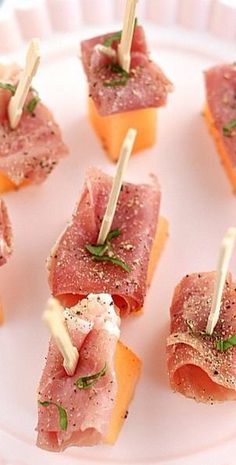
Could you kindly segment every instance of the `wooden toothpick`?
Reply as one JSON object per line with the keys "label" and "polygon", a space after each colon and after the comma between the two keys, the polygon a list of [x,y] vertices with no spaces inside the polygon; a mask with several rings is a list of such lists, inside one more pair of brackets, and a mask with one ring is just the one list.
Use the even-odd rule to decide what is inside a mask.
{"label": "wooden toothpick", "polygon": [[32,39],[30,42],[27,53],[25,67],[23,73],[19,82],[14,96],[11,97],[8,107],[8,115],[11,129],[15,129],[19,123],[22,113],[25,102],[30,88],[32,80],[37,71],[39,65],[40,59],[40,44],[38,39]]}
{"label": "wooden toothpick", "polygon": [[129,158],[131,154],[137,133],[136,129],[129,129],[123,143],[118,161],[116,174],[114,178],[112,187],[106,210],[103,219],[97,242],[99,244],[103,244],[105,241],[110,230],[114,216],[119,195],[123,180],[124,173],[125,173]]}
{"label": "wooden toothpick", "polygon": [[47,307],[43,314],[43,319],[49,328],[53,338],[58,348],[64,359],[63,365],[67,374],[70,376],[73,376],[79,359],[79,354],[77,349],[72,343],[65,321],[63,313],[63,308],[58,301],[54,298],[50,298],[47,304]]}
{"label": "wooden toothpick", "polygon": [[219,318],[222,296],[227,275],[229,264],[232,254],[235,243],[236,237],[236,228],[231,227],[227,231],[223,239],[221,244],[216,275],[215,287],[212,302],[211,310],[208,319],[206,330],[206,334],[212,335],[213,332]]}
{"label": "wooden toothpick", "polygon": [[138,0],[127,0],[126,5],[123,28],[122,31],[121,41],[118,47],[118,61],[121,67],[129,74],[130,68],[130,63],[131,59],[130,54],[133,36],[134,30],[136,5]]}

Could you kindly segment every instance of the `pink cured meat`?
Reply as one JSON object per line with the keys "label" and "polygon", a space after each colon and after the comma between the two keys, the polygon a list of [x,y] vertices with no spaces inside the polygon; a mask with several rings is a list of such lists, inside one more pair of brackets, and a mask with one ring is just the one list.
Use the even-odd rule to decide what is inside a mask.
{"label": "pink cured meat", "polygon": [[167,363],[171,387],[176,391],[199,402],[210,402],[230,400],[236,400],[236,347],[233,347],[222,353],[217,347],[217,341],[227,339],[236,333],[236,284],[232,280],[232,275],[228,273],[223,295],[220,316],[212,337],[204,334],[210,312],[216,274],[212,272],[206,273],[187,275],[176,287],[170,311],[171,319],[170,335],[167,341]]}
{"label": "pink cured meat", "polygon": [[96,244],[101,222],[104,214],[112,184],[112,178],[92,167],[87,174],[85,185],[71,223],[59,239],[51,254],[49,261],[49,282],[53,295],[68,306],[77,302],[82,298],[92,292],[99,293],[103,292],[111,294],[115,303],[123,315],[142,309],[146,292],[147,272],[151,249],[156,231],[160,202],[160,192],[157,185],[139,185],[124,183],[119,199],[115,215],[111,229],[120,229],[122,235],[112,240],[115,254],[127,263],[131,268],[131,272],[124,271],[121,267],[105,262],[94,262],[91,256],[85,249],[85,244]]}
{"label": "pink cured meat", "polygon": [[0,200],[0,266],[4,265],[7,261],[12,252],[12,230],[7,210],[6,206],[3,200],[1,198]]}
{"label": "pink cured meat", "polygon": [[[159,67],[149,59],[146,41],[143,29],[140,25],[135,28],[132,46],[130,76],[125,85],[121,85],[112,87],[107,87],[103,84],[107,81],[119,79],[119,75],[111,70],[109,66],[114,60],[108,57],[94,48],[97,44],[103,44],[103,42],[114,34],[111,33],[81,42],[82,62],[86,73],[89,85],[89,94],[93,99],[99,113],[103,116],[111,115],[112,114],[145,108],[162,106],[166,104],[168,92],[172,91],[172,85]],[[112,47],[117,51],[118,41],[113,42]]]}
{"label": "pink cured meat", "polygon": [[223,127],[233,120],[236,120],[236,63],[229,65],[224,65],[216,66],[206,71],[205,75],[206,97],[207,103],[211,114],[214,120],[215,126],[226,148],[229,157],[234,167],[236,167],[236,126],[230,133],[230,135],[224,135]]}
{"label": "pink cured meat", "polygon": [[[61,431],[57,408],[52,405],[46,407],[39,405],[38,410],[38,430],[37,446],[52,451],[61,451],[71,445],[84,446],[92,446],[103,442],[108,431],[115,398],[117,391],[117,384],[114,363],[114,356],[119,335],[119,317],[116,315],[111,297],[102,295],[98,296],[90,296],[78,306],[65,312],[69,332],[72,340],[79,352],[79,361],[74,375],[69,377],[62,366],[63,360],[54,342],[50,341],[48,356],[39,387],[38,397],[41,402],[50,401],[62,406],[67,411],[68,423],[67,431]],[[104,367],[106,362],[106,374],[101,378],[89,389],[78,389],[75,385],[76,380],[80,377],[96,373]],[[118,333],[111,332],[108,322],[114,323],[114,317],[116,321]]]}
{"label": "pink cured meat", "polygon": [[[53,169],[61,158],[67,154],[68,150],[62,140],[61,133],[59,127],[55,122],[51,113],[41,102],[38,103],[33,113],[31,113],[25,109],[18,126],[15,130],[11,130],[9,124],[7,114],[7,107],[11,96],[11,92],[0,88],[0,172],[6,175],[15,185],[19,185],[24,181],[29,181],[33,183],[39,183],[43,181]],[[0,65],[0,82],[5,83],[9,83],[15,85],[19,81],[20,68],[16,65],[5,66]],[[26,104],[30,101],[33,95],[30,91]]]}

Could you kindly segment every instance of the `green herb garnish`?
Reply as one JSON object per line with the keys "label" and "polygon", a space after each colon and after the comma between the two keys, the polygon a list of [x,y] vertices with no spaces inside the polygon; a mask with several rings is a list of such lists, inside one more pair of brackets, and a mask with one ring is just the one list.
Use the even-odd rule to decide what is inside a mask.
{"label": "green herb garnish", "polygon": [[0,88],[10,91],[12,94],[13,95],[15,94],[17,86],[15,85],[9,84],[11,83],[6,83],[0,82]]}
{"label": "green herb garnish", "polygon": [[107,243],[100,245],[89,245],[89,244],[84,247],[94,256],[99,257],[103,256],[108,249],[109,247]]}
{"label": "green herb garnish", "polygon": [[29,113],[33,113],[35,109],[36,106],[40,100],[40,99],[37,94],[36,96],[33,97],[28,103],[26,107],[26,109],[27,109]]}
{"label": "green herb garnish", "polygon": [[38,401],[39,405],[46,407],[52,405],[56,407],[57,407],[59,416],[59,422],[61,430],[66,431],[68,426],[68,422],[67,413],[65,409],[61,406],[53,402],[49,401],[42,401],[44,402]]}
{"label": "green herb garnish", "polygon": [[89,244],[85,245],[86,250],[90,253],[95,261],[103,261],[110,262],[120,267],[127,272],[131,272],[131,269],[127,263],[126,263],[118,257],[114,255],[114,254],[111,242],[112,239],[118,237],[121,233],[119,229],[115,229],[115,230],[110,231],[104,244],[98,245]]}
{"label": "green herb garnish", "polygon": [[[26,106],[26,108],[29,113],[33,113],[34,110],[40,99],[36,90],[32,87],[30,87],[30,91],[36,94],[28,103]],[[4,83],[0,82],[0,88],[10,91],[12,94],[13,95],[15,94],[17,87],[17,85],[13,85],[9,83]]]}
{"label": "green herb garnish", "polygon": [[107,365],[105,361],[105,364],[103,368],[98,372],[94,374],[86,376],[80,377],[75,383],[76,387],[79,389],[88,389],[92,387],[99,379],[105,375],[107,370]]}
{"label": "green herb garnish", "polygon": [[119,31],[115,33],[106,39],[104,40],[103,45],[106,47],[111,47],[115,41],[120,41],[121,39],[122,31]]}
{"label": "green herb garnish", "polygon": [[227,123],[227,124],[223,126],[223,135],[228,137],[230,136],[233,129],[236,128],[236,119],[232,119],[232,120]]}
{"label": "green herb garnish", "polygon": [[127,83],[127,79],[125,78],[120,79],[114,80],[104,81],[104,84],[103,82],[104,87],[110,87],[125,86]]}
{"label": "green herb garnish", "polygon": [[236,335],[234,335],[229,338],[225,340],[221,340],[217,341],[216,346],[219,351],[223,352],[236,345]]}
{"label": "green herb garnish", "polygon": [[107,66],[111,71],[127,78],[128,80],[129,76],[129,73],[124,70],[118,63],[109,63]]}
{"label": "green herb garnish", "polygon": [[103,261],[110,262],[116,265],[121,267],[124,271],[129,272],[131,271],[131,269],[128,264],[123,261],[120,259],[116,257],[104,256],[97,256],[93,258],[95,259],[93,260],[98,261]]}
{"label": "green herb garnish", "polygon": [[121,233],[119,229],[115,229],[115,230],[110,231],[107,237],[107,242],[109,242],[114,238],[119,237]]}
{"label": "green herb garnish", "polygon": [[126,85],[129,78],[129,73],[126,72],[119,64],[115,63],[109,63],[107,66],[112,72],[117,74],[120,77],[116,79],[109,79],[104,81],[103,84],[106,87],[122,86]]}

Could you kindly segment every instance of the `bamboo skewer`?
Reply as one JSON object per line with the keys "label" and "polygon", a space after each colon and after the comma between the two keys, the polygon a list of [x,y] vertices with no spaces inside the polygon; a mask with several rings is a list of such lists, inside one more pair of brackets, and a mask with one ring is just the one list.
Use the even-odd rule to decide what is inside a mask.
{"label": "bamboo skewer", "polygon": [[63,364],[66,372],[69,376],[73,376],[79,359],[79,354],[77,349],[72,343],[65,321],[63,314],[63,308],[55,298],[50,298],[48,302],[47,307],[43,314],[43,320],[47,325],[58,348],[64,359]]}
{"label": "bamboo skewer", "polygon": [[11,129],[15,129],[19,123],[23,110],[24,105],[31,85],[32,80],[37,71],[40,61],[40,44],[38,39],[32,39],[30,42],[27,53],[25,67],[22,75],[17,87],[15,94],[11,98],[8,107],[8,115]]}
{"label": "bamboo skewer", "polygon": [[135,19],[136,5],[138,0],[127,0],[125,12],[124,21],[122,32],[121,41],[118,47],[118,61],[122,69],[129,73],[130,69],[130,63],[131,59],[130,54],[133,36],[134,31]]}
{"label": "bamboo skewer", "polygon": [[105,241],[110,230],[114,216],[119,195],[123,180],[124,174],[126,170],[127,166],[133,147],[137,133],[136,129],[129,129],[126,136],[122,146],[117,166],[117,170],[116,172],[107,206],[103,219],[98,237],[97,244],[103,244]]}
{"label": "bamboo skewer", "polygon": [[236,237],[236,228],[231,227],[227,231],[222,241],[219,255],[217,269],[215,287],[212,301],[212,305],[210,313],[208,318],[206,330],[206,334],[212,335],[213,332],[219,318],[220,313],[221,303],[223,293],[229,265],[235,243]]}

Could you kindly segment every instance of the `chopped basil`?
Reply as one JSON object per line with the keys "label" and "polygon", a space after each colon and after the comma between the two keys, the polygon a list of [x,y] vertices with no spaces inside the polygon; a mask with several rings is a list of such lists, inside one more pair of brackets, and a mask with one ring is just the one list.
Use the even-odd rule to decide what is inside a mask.
{"label": "chopped basil", "polygon": [[101,370],[94,374],[86,376],[80,377],[75,383],[76,387],[79,389],[88,389],[92,387],[99,379],[105,375],[107,370],[107,365],[105,361],[105,364],[103,368]]}
{"label": "chopped basil", "polygon": [[129,78],[129,73],[124,70],[119,64],[115,63],[109,63],[107,66],[111,71],[118,74],[123,76],[127,78]]}
{"label": "chopped basil", "polygon": [[223,126],[223,135],[226,136],[230,136],[233,129],[236,128],[236,119],[232,119],[232,120],[227,123],[227,124]]}
{"label": "chopped basil", "polygon": [[[40,99],[37,92],[34,88],[30,87],[30,91],[36,94],[28,103],[26,106],[26,108],[29,113],[33,113],[34,110],[37,104],[40,100]],[[17,87],[17,85],[13,85],[9,83],[4,83],[0,82],[0,88],[10,91],[12,94],[13,95],[15,94]]]}
{"label": "chopped basil", "polygon": [[103,82],[103,84],[105,87],[109,87],[122,86],[126,85],[129,78],[129,73],[126,72],[119,64],[115,63],[109,63],[107,66],[112,72],[117,74],[120,77],[116,79],[108,79]]}
{"label": "chopped basil", "polygon": [[35,109],[35,108],[40,100],[40,99],[37,95],[33,97],[28,103],[26,107],[26,109],[27,109],[29,113],[33,113]]}
{"label": "chopped basil", "polygon": [[226,340],[221,340],[217,341],[216,346],[219,351],[223,352],[236,345],[236,335],[234,335],[232,336]]}
{"label": "chopped basil", "polygon": [[91,244],[87,244],[86,243],[85,248],[92,256],[93,260],[98,261],[103,261],[110,262],[120,267],[127,272],[131,272],[131,269],[127,263],[126,263],[118,257],[114,255],[111,242],[112,239],[118,237],[121,233],[119,229],[115,229],[115,230],[110,231],[104,244],[99,244],[95,245]]}
{"label": "chopped basil", "polygon": [[111,47],[115,41],[120,41],[121,39],[122,31],[119,31],[115,33],[106,39],[105,40],[103,43],[104,46],[107,47]]}
{"label": "chopped basil", "polygon": [[6,83],[0,82],[0,88],[10,91],[12,94],[13,95],[15,94],[17,86],[15,85],[9,84],[11,83]]}
{"label": "chopped basil", "polygon": [[52,405],[56,407],[57,407],[59,416],[59,422],[61,430],[66,431],[68,426],[68,422],[67,413],[65,409],[61,406],[53,402],[49,401],[42,401],[44,402],[38,401],[39,405],[46,407]]}
{"label": "chopped basil", "polygon": [[99,245],[85,245],[85,248],[93,255],[99,257],[103,256],[108,249],[108,245],[106,242],[105,244]]}
{"label": "chopped basil", "polygon": [[52,403],[49,401],[38,401],[39,404],[43,406],[47,407]]}
{"label": "chopped basil", "polygon": [[124,271],[129,272],[131,271],[131,269],[127,263],[126,263],[122,260],[116,257],[104,256],[96,256],[92,258],[96,261],[103,261],[110,262],[116,265],[121,267]]}
{"label": "chopped basil", "polygon": [[103,85],[105,86],[103,87],[110,87],[125,86],[127,84],[127,80],[126,78],[122,78],[124,79],[110,80],[104,81]]}
{"label": "chopped basil", "polygon": [[118,237],[119,237],[121,233],[119,229],[115,229],[115,230],[110,231],[107,237],[107,240],[105,241],[110,242],[113,238]]}

